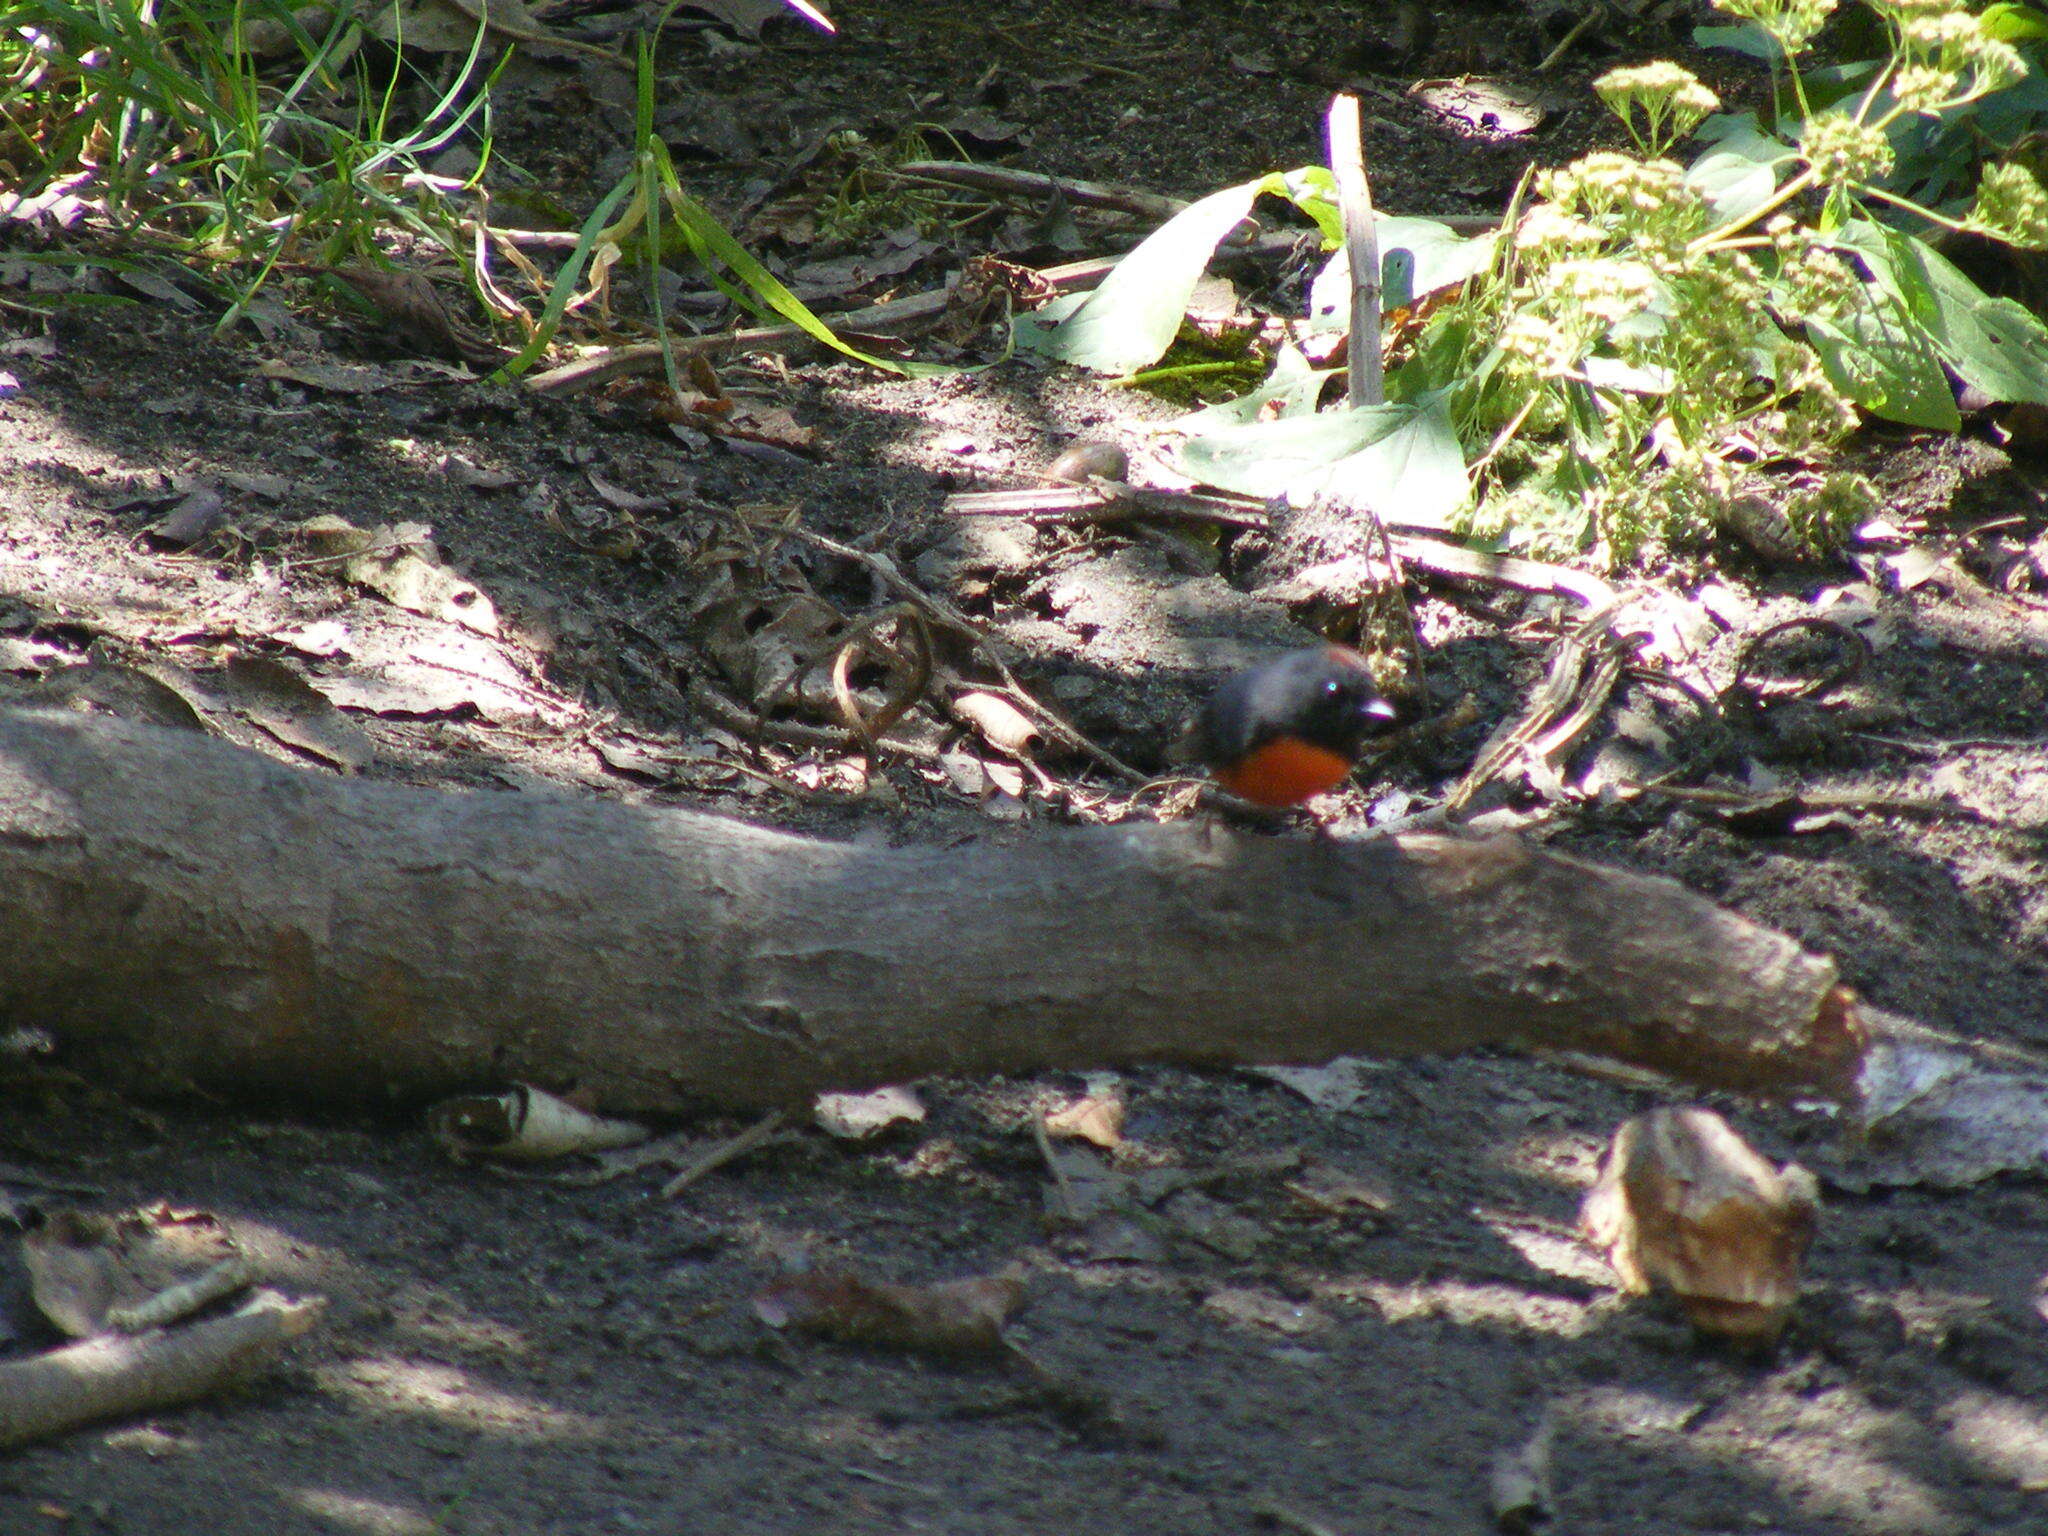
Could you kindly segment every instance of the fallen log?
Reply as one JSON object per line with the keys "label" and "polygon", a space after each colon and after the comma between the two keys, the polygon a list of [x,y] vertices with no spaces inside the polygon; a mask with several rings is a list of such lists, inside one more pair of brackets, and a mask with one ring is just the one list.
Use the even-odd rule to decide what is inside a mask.
{"label": "fallen log", "polygon": [[1314,1062],[1341,1053],[1413,1054],[1492,1043],[1598,1053],[1707,1085],[1848,1095],[1862,1047],[1856,1008],[1831,962],[1666,880],[1579,863],[1513,842],[1411,835],[1357,845],[1245,835],[1204,825],[1028,831],[953,847],[823,843],[705,814],[530,794],[431,791],[303,772],[207,738],[113,719],[0,711],[0,1023],[45,1031],[76,1068],[136,1088],[343,1103],[406,1102],[512,1079],[583,1093],[607,1111],[786,1106],[818,1091],[918,1078],[1134,1063]]}

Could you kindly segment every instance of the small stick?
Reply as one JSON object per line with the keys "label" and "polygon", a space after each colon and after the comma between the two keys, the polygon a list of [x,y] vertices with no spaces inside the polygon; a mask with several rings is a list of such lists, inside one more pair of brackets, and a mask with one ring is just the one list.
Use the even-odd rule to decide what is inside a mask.
{"label": "small stick", "polygon": [[660,1191],[661,1198],[674,1198],[708,1174],[766,1144],[787,1123],[787,1112],[779,1109],[771,1111],[751,1127],[720,1143],[686,1166],[665,1184]]}
{"label": "small stick", "polygon": [[1590,611],[1616,602],[1619,594],[1599,577],[1565,567],[1514,556],[1489,553],[1410,534],[1389,533],[1390,545],[1406,565],[1439,575],[1476,581],[1541,595],[1569,597]]}
{"label": "small stick", "polygon": [[1358,97],[1341,92],[1333,99],[1328,115],[1329,155],[1343,219],[1351,285],[1351,309],[1347,353],[1347,385],[1349,404],[1354,408],[1384,404],[1380,278],[1380,249],[1364,161]]}
{"label": "small stick", "polygon": [[1602,18],[1605,6],[1600,0],[1587,4],[1583,13],[1550,53],[1536,67],[1538,73],[1547,73],[1553,69],[1594,23]]}
{"label": "small stick", "polygon": [[1009,195],[1040,201],[1057,194],[1073,205],[1108,209],[1160,220],[1168,219],[1189,205],[1184,200],[1160,194],[997,166],[950,161],[911,161],[893,168],[894,174],[909,179],[966,187],[1001,195]]}
{"label": "small stick", "polygon": [[1270,526],[1270,517],[1258,504],[1201,493],[1132,486],[1120,482],[1100,481],[1086,485],[1034,487],[997,491],[959,493],[948,497],[942,509],[951,516],[1015,516],[1029,521],[1068,524],[1111,523],[1147,518],[1261,531]]}
{"label": "small stick", "polygon": [[103,1334],[21,1360],[0,1363],[0,1447],[19,1446],[99,1420],[173,1406],[210,1396],[264,1366],[289,1340],[308,1331],[320,1318],[325,1303],[317,1298],[295,1302],[268,1291],[227,1316],[137,1335]]}

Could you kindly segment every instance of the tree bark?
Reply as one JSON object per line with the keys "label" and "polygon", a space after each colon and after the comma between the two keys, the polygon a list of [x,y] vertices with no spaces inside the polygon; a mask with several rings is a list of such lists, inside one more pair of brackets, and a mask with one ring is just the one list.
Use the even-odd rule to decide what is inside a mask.
{"label": "tree bark", "polygon": [[136,1087],[329,1102],[406,1101],[516,1079],[584,1093],[607,1111],[789,1105],[816,1091],[919,1078],[1138,1063],[1311,1062],[1346,1052],[1409,1053],[1500,1043],[1602,1053],[1708,1085],[1848,1094],[1862,1043],[1856,1009],[1830,962],[1667,881],[1583,864],[1514,843],[1411,835],[1351,846],[1191,826],[1025,831],[958,846],[895,847],[811,841],[704,814],[529,794],[430,791],[305,773],[206,738],[99,717],[0,712],[0,1020],[50,1032],[73,1065]]}

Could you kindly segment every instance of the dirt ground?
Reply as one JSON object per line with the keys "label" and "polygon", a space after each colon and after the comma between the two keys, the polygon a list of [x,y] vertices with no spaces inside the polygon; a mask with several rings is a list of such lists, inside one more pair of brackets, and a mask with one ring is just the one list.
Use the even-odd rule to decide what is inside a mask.
{"label": "dirt ground", "polygon": [[[1626,1300],[1574,1227],[1601,1148],[1623,1118],[1688,1094],[1515,1057],[1476,1054],[1360,1069],[1348,1108],[1320,1106],[1267,1077],[1140,1066],[1102,1077],[920,1084],[929,1117],[857,1143],[794,1129],[665,1201],[666,1165],[602,1183],[450,1161],[410,1105],[386,1115],[130,1102],[48,1075],[0,1084],[0,1209],[169,1204],[220,1214],[282,1289],[329,1297],[327,1323],[237,1395],[84,1431],[0,1458],[0,1532],[509,1536],[612,1532],[1484,1532],[1490,1465],[1548,1426],[1554,1530],[1586,1536],[1973,1536],[2048,1530],[2048,1202],[2035,1179],[1991,1179],[1952,1191],[1829,1184],[1796,1320],[1778,1348],[1753,1359],[1702,1343],[1662,1305]],[[805,590],[854,615],[888,600],[861,566],[771,532],[779,518],[882,555],[1013,639],[1020,677],[1139,770],[1162,771],[1174,719],[1228,665],[1285,635],[1272,609],[1184,604],[1133,617],[1128,593],[1223,589],[1234,557],[1182,538],[1008,527],[994,547],[966,544],[939,507],[947,491],[1024,483],[1078,437],[1142,445],[1176,406],[1022,362],[915,384],[807,356],[726,364],[720,378],[766,426],[751,439],[668,427],[627,390],[550,399],[454,376],[341,312],[216,334],[209,304],[120,285],[44,325],[20,292],[53,281],[19,228],[0,254],[0,363],[20,386],[0,403],[0,662],[13,692],[225,730],[306,768],[493,793],[565,793],[699,807],[830,836],[914,840],[1028,836],[1034,823],[1161,813],[1083,757],[1048,756],[1058,795],[950,742],[887,764],[888,798],[859,794],[859,759],[772,738],[760,755],[704,702],[723,634],[756,635]],[[1708,727],[1651,689],[1625,692],[1684,784],[1800,789],[1809,813],[1765,827],[1661,795],[1554,805],[1524,792],[1492,815],[1559,850],[1664,874],[1837,958],[1849,983],[1885,1008],[2019,1050],[2048,1050],[2048,613],[2025,563],[2048,529],[2042,468],[1973,430],[1963,440],[1874,431],[1856,446],[1912,540],[1801,568],[1730,552],[1677,551],[1660,580],[1687,603],[1711,593],[1721,679],[1744,635],[1827,602],[1872,643],[1862,671],[1811,706]],[[1331,71],[1367,71],[1366,134],[1381,205],[1403,212],[1497,212],[1528,160],[1564,160],[1600,131],[1584,80],[1612,62],[1680,51],[1691,7],[1664,6],[1537,74],[1567,8],[1448,4],[1414,51],[1386,17],[1315,4],[857,1],[837,42],[777,29],[764,44],[693,30],[670,50],[669,132],[692,180],[754,240],[789,149],[850,126],[877,140],[931,122],[1013,165],[1187,196],[1313,157]],[[1369,768],[1329,813],[1334,835],[1352,836],[1438,797],[1537,678],[1554,627],[1515,593],[1430,580],[1411,588],[1441,699],[1473,696],[1471,723]],[[1021,1266],[1029,1288],[1013,1334],[1061,1390],[1012,1367],[792,1338],[763,1327],[749,1302],[796,1258],[921,1283]],[[530,64],[510,73],[500,123],[515,162],[572,202],[622,166],[630,114],[572,69]],[[1128,1105],[1114,1165],[1153,1193],[1081,1223],[1056,1221],[1033,1117],[1091,1092]],[[305,528],[330,513],[364,526],[415,521],[498,615],[493,634],[458,590],[410,611],[342,571]],[[1547,114],[1529,133],[1442,118],[1401,93],[1411,79],[1483,71],[1535,88]],[[1836,1169],[1826,1110],[1711,1099],[1766,1151]],[[877,235],[834,247],[785,221],[779,260],[819,284]],[[239,692],[230,653],[284,662],[323,694]],[[0,1315],[0,1343],[47,1344],[16,1293]],[[1031,261],[1066,260],[1021,220],[999,237]],[[164,536],[180,509],[213,525],[196,543]],[[692,1126],[702,1148],[742,1127],[714,1116]]]}

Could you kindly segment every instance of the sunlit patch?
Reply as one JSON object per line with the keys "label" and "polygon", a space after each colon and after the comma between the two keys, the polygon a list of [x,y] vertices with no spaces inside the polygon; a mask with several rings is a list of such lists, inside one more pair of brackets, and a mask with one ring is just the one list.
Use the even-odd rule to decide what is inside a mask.
{"label": "sunlit patch", "polygon": [[427,1416],[509,1438],[557,1441],[594,1440],[612,1432],[604,1419],[565,1410],[476,1384],[460,1369],[444,1365],[383,1358],[323,1368],[314,1373],[322,1389],[381,1411]]}
{"label": "sunlit patch", "polygon": [[1958,1529],[1957,1518],[1932,1489],[1893,1463],[1880,1448],[1897,1437],[1921,1433],[1902,1415],[1879,1410],[1848,1390],[1792,1399],[1751,1396],[1734,1412],[1726,1405],[1704,1426],[1705,1405],[1693,1400],[1626,1388],[1597,1388],[1574,1397],[1571,1414],[1583,1428],[1605,1431],[1619,1439],[1659,1444],[1700,1464],[1724,1464],[1750,1478],[1770,1480],[1780,1498],[1809,1514],[1822,1514],[1848,1522],[1862,1536],[1919,1536]]}
{"label": "sunlit patch", "polygon": [[343,1250],[305,1241],[280,1228],[236,1215],[229,1220],[236,1245],[250,1258],[259,1274],[267,1281],[292,1282],[301,1285],[333,1284],[344,1275],[361,1272]]}
{"label": "sunlit patch", "polygon": [[405,1506],[331,1490],[306,1488],[288,1492],[289,1500],[309,1514],[319,1517],[345,1531],[368,1536],[436,1536],[444,1530],[437,1522]]}
{"label": "sunlit patch", "polygon": [[1593,1184],[1604,1143],[1600,1138],[1580,1131],[1531,1131],[1492,1152],[1493,1159],[1500,1167],[1529,1179],[1572,1192],[1583,1192]]}
{"label": "sunlit patch", "polygon": [[1427,1282],[1395,1283],[1369,1279],[1341,1279],[1311,1288],[1318,1301],[1364,1303],[1375,1307],[1389,1324],[1441,1319],[1458,1325],[1513,1328],[1520,1331],[1574,1337],[1585,1331],[1593,1303],[1533,1293],[1504,1285],[1475,1283],[1450,1279]]}
{"label": "sunlit patch", "polygon": [[191,1441],[165,1431],[153,1425],[144,1424],[117,1430],[106,1435],[102,1443],[110,1450],[139,1454],[153,1460],[190,1452],[196,1448]]}
{"label": "sunlit patch", "polygon": [[1960,1395],[1940,1415],[1949,1442],[1961,1455],[1998,1476],[2012,1480],[2027,1492],[2048,1491],[2048,1412],[1993,1394],[1972,1391]]}
{"label": "sunlit patch", "polygon": [[1584,1245],[1573,1232],[1516,1213],[1475,1208],[1472,1215],[1517,1252],[1536,1270],[1562,1279],[1611,1290],[1617,1282],[1613,1271]]}

